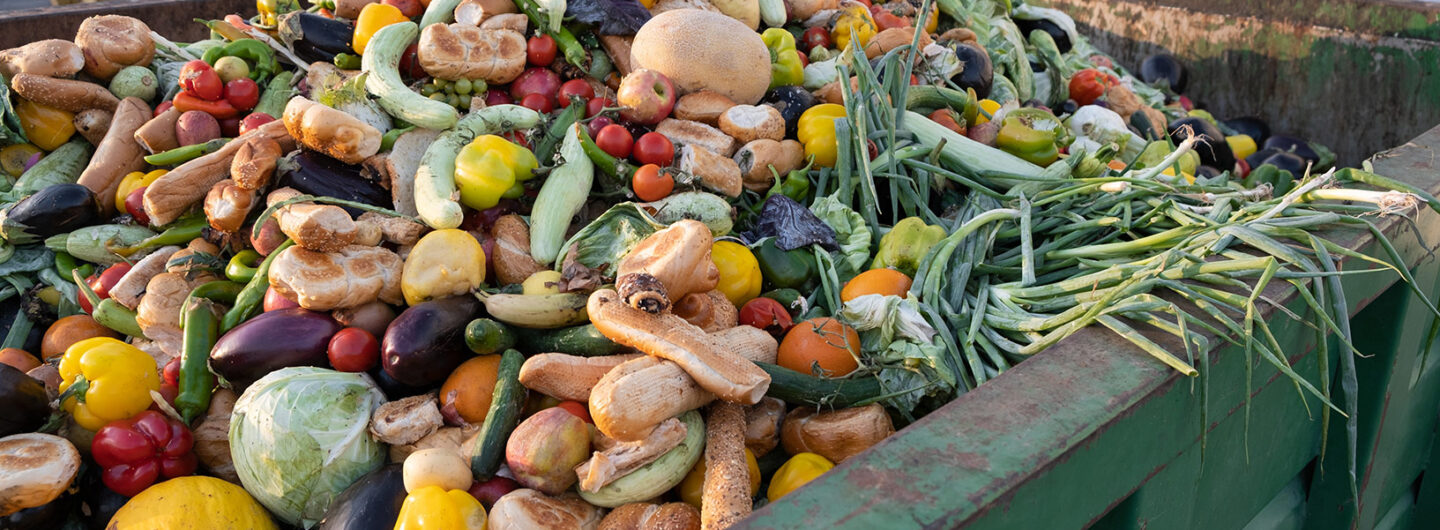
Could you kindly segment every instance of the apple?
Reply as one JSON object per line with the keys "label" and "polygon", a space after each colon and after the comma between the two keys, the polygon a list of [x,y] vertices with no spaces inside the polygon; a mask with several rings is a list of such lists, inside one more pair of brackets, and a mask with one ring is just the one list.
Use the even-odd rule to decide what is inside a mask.
{"label": "apple", "polygon": [[646,69],[638,69],[623,78],[617,93],[617,101],[623,108],[621,115],[622,119],[635,123],[651,125],[658,123],[667,117],[671,112],[677,99],[675,86],[668,77],[657,71]]}
{"label": "apple", "polygon": [[495,476],[488,480],[474,482],[467,491],[478,500],[488,509],[502,496],[520,488],[519,484],[511,478],[503,476]]}
{"label": "apple", "polygon": [[272,287],[268,287],[262,302],[262,310],[266,312],[290,308],[299,307],[299,304],[287,298]]}
{"label": "apple", "polygon": [[533,67],[524,71],[510,86],[510,95],[514,101],[522,101],[527,96],[534,94],[543,96],[553,109],[556,97],[562,85],[559,75],[549,69],[538,67]]}

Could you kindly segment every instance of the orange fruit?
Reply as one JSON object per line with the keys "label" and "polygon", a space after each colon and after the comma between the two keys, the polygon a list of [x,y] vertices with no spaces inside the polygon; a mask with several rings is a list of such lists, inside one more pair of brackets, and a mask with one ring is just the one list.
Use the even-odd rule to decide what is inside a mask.
{"label": "orange fruit", "polygon": [[463,363],[452,372],[441,387],[440,394],[440,404],[442,409],[451,405],[463,420],[472,424],[482,424],[488,414],[497,381],[499,364],[501,359],[501,355],[487,355],[473,358]]}
{"label": "orange fruit", "polygon": [[47,329],[43,337],[41,351],[43,359],[50,359],[63,355],[68,347],[81,340],[98,337],[109,337],[122,340],[123,335],[97,322],[88,315],[72,315],[58,320]]}
{"label": "orange fruit", "polygon": [[797,323],[785,336],[779,348],[777,362],[780,366],[806,374],[812,374],[812,364],[818,364],[828,377],[843,376],[858,368],[857,358],[860,352],[860,341],[857,332],[849,326],[829,317],[821,317]]}
{"label": "orange fruit", "polygon": [[0,350],[0,364],[5,364],[13,367],[23,372],[27,372],[41,365],[41,362],[32,355],[24,350],[17,348],[5,348]]}
{"label": "orange fruit", "polygon": [[857,297],[870,294],[891,295],[905,297],[912,283],[912,279],[903,273],[892,269],[872,269],[857,275],[844,286],[841,292],[841,302],[847,302]]}

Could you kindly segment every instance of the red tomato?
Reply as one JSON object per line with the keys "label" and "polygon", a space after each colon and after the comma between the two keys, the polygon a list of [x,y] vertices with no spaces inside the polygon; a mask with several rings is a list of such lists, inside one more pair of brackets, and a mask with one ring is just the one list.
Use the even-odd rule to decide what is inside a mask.
{"label": "red tomato", "polygon": [[[98,273],[92,275],[85,280],[87,284],[95,293],[100,301],[110,297],[110,291],[131,268],[130,264],[122,262],[111,266]],[[84,312],[89,313],[93,312],[93,307],[83,293],[77,293],[78,303]]]}
{"label": "red tomato", "polygon": [[531,94],[526,96],[520,101],[520,105],[544,114],[549,113],[553,110],[553,102],[550,98],[540,94]]}
{"label": "red tomato", "polygon": [[614,120],[606,116],[596,116],[587,123],[587,131],[593,139],[598,135],[600,131],[609,126],[615,124]]}
{"label": "red tomato", "polygon": [[299,307],[299,304],[287,298],[272,287],[266,289],[267,290],[263,299],[262,306],[263,311],[267,312],[286,308]]}
{"label": "red tomato", "polygon": [[231,138],[239,136],[239,132],[242,119],[238,116],[231,117],[217,120],[220,127],[222,137]]}
{"label": "red tomato", "polygon": [[537,66],[549,66],[554,60],[558,51],[557,44],[551,36],[543,34],[539,36],[530,38],[527,43],[527,49],[526,53],[529,64]]}
{"label": "red tomato", "polygon": [[178,356],[173,358],[163,367],[162,376],[164,383],[170,385],[178,385],[178,378],[181,362],[181,357]]}
{"label": "red tomato", "polygon": [[328,345],[327,354],[331,364],[336,370],[343,372],[366,372],[378,364],[380,345],[376,338],[366,330],[356,327],[349,327],[341,330],[332,337]]}
{"label": "red tomato", "polygon": [[179,78],[180,85],[184,91],[202,100],[211,101],[219,100],[224,94],[224,86],[219,76],[210,65],[201,60],[193,60],[186,63],[182,68]]}
{"label": "red tomato", "polygon": [[601,129],[594,139],[600,149],[619,159],[625,159],[630,156],[634,141],[630,132],[623,126],[612,124]]}
{"label": "red tomato", "polygon": [[173,107],[173,101],[168,101],[168,100],[156,106],[154,110],[154,116],[158,116],[163,113],[167,110]]}
{"label": "red tomato", "polygon": [[491,106],[505,104],[514,104],[514,99],[508,92],[508,90],[502,87],[492,87],[485,93],[485,101],[487,106]]}
{"label": "red tomato", "polygon": [[240,122],[239,133],[243,134],[264,124],[275,121],[275,118],[266,113],[260,112],[253,112],[248,115]]}
{"label": "red tomato", "polygon": [[1072,78],[1069,84],[1070,98],[1076,101],[1081,106],[1092,104],[1096,100],[1105,94],[1106,89],[1119,83],[1114,76],[1095,69],[1085,69],[1076,73]]}
{"label": "red tomato", "polygon": [[402,54],[399,65],[399,71],[404,75],[410,79],[418,79],[426,77],[427,73],[423,69],[418,60],[418,42],[410,45]]}
{"label": "red tomato", "polygon": [[140,225],[149,225],[150,221],[143,207],[143,195],[148,186],[138,188],[130,192],[126,197],[124,202],[126,213],[130,214]]}
{"label": "red tomato", "polygon": [[647,164],[637,169],[632,178],[632,186],[637,197],[645,201],[654,201],[668,197],[673,190],[675,182],[669,174],[660,172],[659,166],[652,164]]}
{"label": "red tomato", "polygon": [[967,131],[966,127],[960,125],[956,118],[957,116],[955,112],[948,108],[943,108],[936,110],[929,115],[930,119],[946,128],[959,133],[964,136]]}
{"label": "red tomato", "polygon": [[802,45],[805,49],[801,52],[802,56],[817,47],[829,48],[833,46],[833,42],[829,34],[823,26],[813,26],[808,29],[802,34],[801,39]]}
{"label": "red tomato", "polygon": [[382,3],[396,7],[406,17],[414,17],[420,15],[423,11],[424,7],[419,0],[382,0]]}
{"label": "red tomato", "polygon": [[891,12],[878,7],[872,15],[876,25],[876,32],[894,28],[905,28],[913,25],[912,21],[907,17],[898,16]]}
{"label": "red tomato", "polygon": [[237,109],[244,111],[252,110],[258,102],[260,95],[260,90],[257,83],[253,80],[246,77],[240,77],[225,84],[225,97],[228,102]]}
{"label": "red tomato", "polygon": [[588,408],[586,404],[577,401],[567,400],[560,403],[555,407],[563,409],[590,424],[594,423],[588,412]]}
{"label": "red tomato", "polygon": [[573,79],[562,84],[558,93],[558,99],[563,106],[568,106],[571,97],[577,97],[586,102],[588,107],[588,101],[594,98],[595,94],[593,89],[588,82],[582,79]]}
{"label": "red tomato", "polygon": [[766,331],[776,337],[782,337],[794,324],[791,316],[784,306],[779,302],[771,298],[759,297],[749,301],[739,310],[739,325],[748,325]]}
{"label": "red tomato", "polygon": [[642,164],[654,164],[658,166],[669,166],[674,161],[675,150],[671,141],[661,133],[649,132],[640,136],[633,146],[633,156],[636,161]]}
{"label": "red tomato", "polygon": [[589,118],[598,115],[609,103],[605,98],[590,98],[586,105],[586,117]]}

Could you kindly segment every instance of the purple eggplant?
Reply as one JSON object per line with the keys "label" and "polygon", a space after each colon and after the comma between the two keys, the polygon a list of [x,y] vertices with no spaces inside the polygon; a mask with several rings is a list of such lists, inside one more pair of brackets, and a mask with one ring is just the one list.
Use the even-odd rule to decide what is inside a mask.
{"label": "purple eggplant", "polygon": [[341,325],[326,314],[314,312],[299,307],[266,312],[236,327],[221,337],[212,350],[210,364],[212,370],[228,381],[239,391],[260,378],[277,369],[296,366],[328,366],[327,347],[332,336],[341,329]]}
{"label": "purple eggplant", "polygon": [[383,370],[396,381],[408,386],[427,387],[441,383],[454,369],[473,355],[464,342],[464,328],[479,310],[479,303],[472,295],[462,295],[443,299],[425,302],[409,307],[393,320],[387,328],[382,343]]}

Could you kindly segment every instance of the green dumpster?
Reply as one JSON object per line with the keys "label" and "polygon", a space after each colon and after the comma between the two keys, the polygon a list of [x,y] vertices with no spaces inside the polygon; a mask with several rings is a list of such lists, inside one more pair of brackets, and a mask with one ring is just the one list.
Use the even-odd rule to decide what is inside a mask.
{"label": "green dumpster", "polygon": [[[1345,419],[1335,413],[1324,426],[1318,400],[1307,396],[1269,364],[1228,345],[1212,350],[1208,416],[1202,419],[1199,381],[1186,379],[1107,330],[1087,329],[949,404],[778,502],[760,509],[743,524],[748,528],[1162,528],[1167,529],[1440,528],[1440,440],[1435,436],[1440,404],[1440,370],[1435,352],[1422,364],[1431,323],[1429,311],[1411,289],[1391,275],[1346,275],[1344,285],[1360,358],[1355,359],[1359,380],[1357,506],[1349,486]],[[1152,52],[1173,53],[1191,69],[1190,96],[1220,116],[1259,115],[1278,132],[1297,132],[1334,147],[1342,164],[1356,165],[1374,153],[1374,169],[1435,193],[1440,189],[1440,108],[1440,3],[1313,1],[1283,3],[1170,0],[1051,0],[1050,5],[1068,12],[1097,47],[1133,67]],[[1321,362],[1334,371],[1343,348],[1333,337],[1321,345],[1314,330],[1277,313],[1306,310],[1293,285],[1272,283],[1265,293],[1269,321],[1292,366],[1318,387]],[[1413,216],[1373,219],[1392,240],[1428,298],[1440,297],[1440,268],[1433,253],[1440,244],[1440,216],[1427,209]],[[1331,233],[1336,242],[1375,257],[1385,254],[1368,231]],[[1146,335],[1175,351],[1184,351],[1173,336]],[[1253,379],[1246,385],[1246,362],[1254,364]],[[1368,268],[1350,259],[1347,270]]]}

